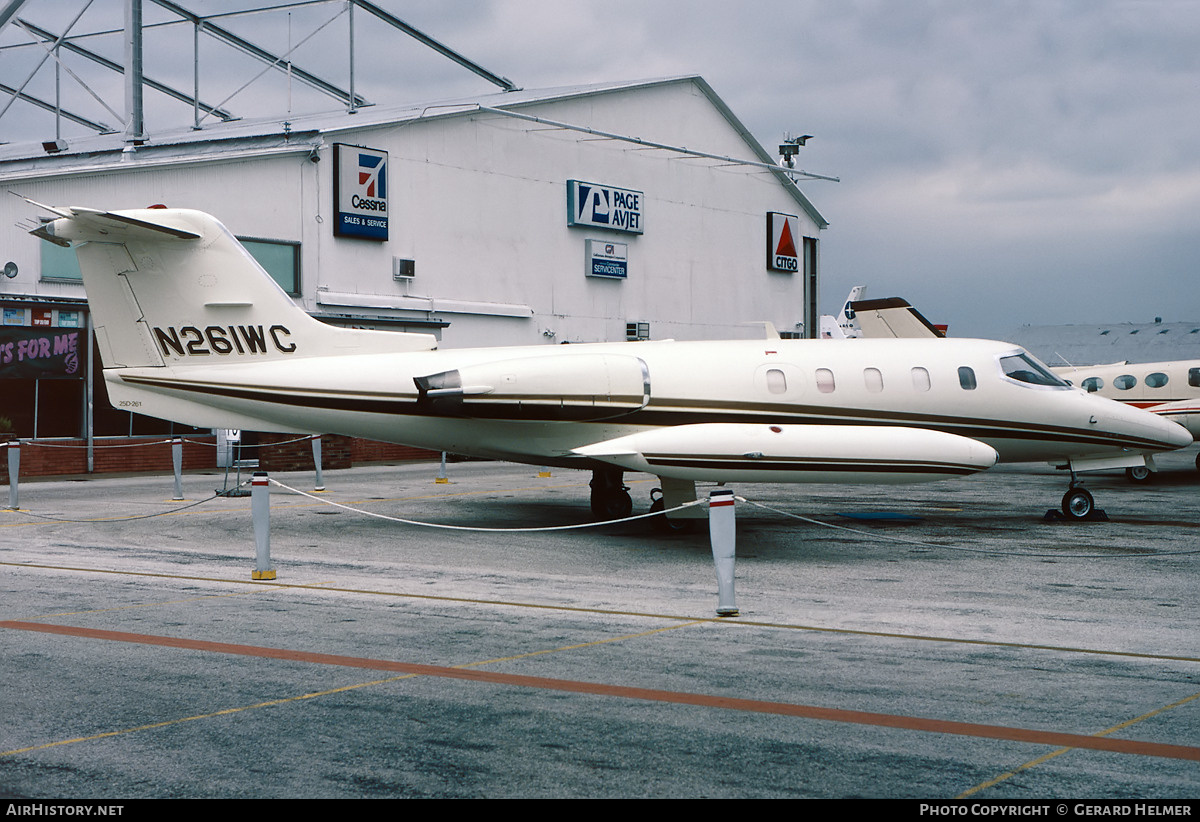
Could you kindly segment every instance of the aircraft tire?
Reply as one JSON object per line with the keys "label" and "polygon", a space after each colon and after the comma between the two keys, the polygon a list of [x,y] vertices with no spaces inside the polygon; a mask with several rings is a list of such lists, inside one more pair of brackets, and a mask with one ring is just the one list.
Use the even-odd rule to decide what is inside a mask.
{"label": "aircraft tire", "polygon": [[[671,519],[666,515],[650,518],[656,532],[667,534],[678,534],[691,533],[696,530],[698,520],[692,519]],[[656,513],[661,512],[666,508],[662,497],[653,500],[649,509],[649,513]]]}
{"label": "aircraft tire", "polygon": [[615,490],[605,493],[593,494],[591,498],[591,510],[596,519],[604,521],[622,519],[631,515],[633,507],[632,499],[626,490]]}
{"label": "aircraft tire", "polygon": [[1091,515],[1095,508],[1094,498],[1086,489],[1079,487],[1069,489],[1064,495],[1061,507],[1064,515],[1070,520],[1082,520]]}
{"label": "aircraft tire", "polygon": [[1150,483],[1153,479],[1153,473],[1147,466],[1136,466],[1125,469],[1126,478],[1132,483],[1141,484]]}

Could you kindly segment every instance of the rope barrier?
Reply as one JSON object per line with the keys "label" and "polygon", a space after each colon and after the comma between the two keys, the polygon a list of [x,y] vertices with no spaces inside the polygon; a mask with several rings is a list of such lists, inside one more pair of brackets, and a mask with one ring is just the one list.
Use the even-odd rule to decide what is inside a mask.
{"label": "rope barrier", "polygon": [[[82,524],[111,523],[150,519],[175,513],[197,507],[222,496],[219,492],[201,500],[171,509],[154,513],[138,515],[108,517],[97,519],[72,519],[35,513],[22,509],[4,509],[13,513],[44,521]],[[248,481],[241,484],[248,484]]]}
{"label": "rope barrier", "polygon": [[[72,448],[81,449],[86,449],[88,444],[81,444],[77,445],[62,443],[55,443],[33,440],[22,440],[18,442],[22,447],[27,446],[50,448],[61,448],[68,449]],[[157,440],[147,442],[106,444],[96,446],[99,448],[118,448],[141,447],[153,445],[171,444],[174,440]]]}
{"label": "rope barrier", "polygon": [[[139,447],[168,444],[172,444],[176,438],[171,439],[129,443],[116,443],[109,441],[97,441],[93,444],[95,448],[116,448]],[[51,448],[76,449],[85,449],[89,447],[86,443],[80,444],[56,443],[30,439],[16,440],[21,447],[28,446]],[[289,440],[241,446],[245,448],[267,449],[315,439],[322,435],[306,435]],[[179,438],[183,443],[188,444],[212,447],[216,447],[217,443],[184,438]]]}
{"label": "rope barrier", "polygon": [[1061,559],[1124,559],[1151,556],[1172,556],[1200,554],[1200,549],[1174,552],[1157,552],[1153,554],[1099,555],[1071,554],[1072,555],[1006,551],[933,543],[887,534],[877,533],[826,522],[777,509],[770,506],[737,496],[738,501],[787,517],[834,530],[839,530],[870,538],[927,548],[1005,556],[1042,557]]}
{"label": "rope barrier", "polygon": [[573,530],[606,526],[664,515],[669,512],[679,511],[696,505],[707,504],[707,500],[695,500],[671,509],[630,516],[625,518],[586,523],[558,526],[502,528],[491,528],[475,526],[465,526],[426,522],[391,516],[363,510],[316,496],[288,486],[274,479],[270,479],[270,483],[292,493],[332,506],[369,517],[415,526],[449,530],[484,532],[500,532],[519,533]]}

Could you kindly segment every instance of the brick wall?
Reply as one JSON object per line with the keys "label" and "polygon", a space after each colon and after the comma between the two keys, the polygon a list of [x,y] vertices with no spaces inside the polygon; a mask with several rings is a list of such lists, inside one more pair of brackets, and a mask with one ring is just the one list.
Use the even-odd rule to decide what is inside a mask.
{"label": "brick wall", "polygon": [[[94,444],[93,473],[135,472],[173,472],[172,451],[170,440],[150,438],[144,440],[119,438],[96,440]],[[20,473],[22,477],[88,474],[86,441],[82,439],[57,439],[51,442],[22,441],[20,447]],[[215,437],[190,437],[183,442],[183,470],[215,468]],[[7,453],[0,460],[0,481],[8,483]]]}

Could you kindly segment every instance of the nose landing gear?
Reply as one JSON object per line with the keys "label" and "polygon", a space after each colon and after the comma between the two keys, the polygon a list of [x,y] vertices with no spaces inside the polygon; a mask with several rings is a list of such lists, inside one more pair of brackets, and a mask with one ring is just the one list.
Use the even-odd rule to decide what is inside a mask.
{"label": "nose landing gear", "polygon": [[1094,499],[1091,493],[1081,486],[1071,486],[1062,498],[1061,508],[1065,517],[1072,520],[1083,520],[1091,516],[1096,509]]}
{"label": "nose landing gear", "polygon": [[1064,518],[1069,521],[1079,522],[1086,520],[1108,521],[1108,517],[1103,510],[1096,507],[1093,495],[1083,487],[1073,467],[1070,467],[1071,477],[1069,486],[1061,501],[1061,515],[1052,509],[1046,515],[1047,520]]}

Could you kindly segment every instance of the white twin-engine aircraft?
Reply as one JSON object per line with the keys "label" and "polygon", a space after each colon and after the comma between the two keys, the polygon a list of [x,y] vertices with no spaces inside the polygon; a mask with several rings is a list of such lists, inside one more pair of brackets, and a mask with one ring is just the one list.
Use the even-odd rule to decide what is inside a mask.
{"label": "white twin-engine aircraft", "polygon": [[1075,469],[1144,463],[1147,454],[1186,446],[1192,438],[1182,427],[1142,411],[1074,389],[1021,349],[1007,343],[978,340],[748,340],[713,342],[658,341],[437,351],[431,335],[340,329],[318,322],[296,306],[216,218],[193,210],[153,209],[106,212],[82,208],[52,208],[55,218],[32,232],[46,240],[77,248],[110,398],[117,407],[194,426],[302,433],[336,433],[524,463],[592,469],[592,511],[605,518],[627,515],[633,507],[621,472],[645,471],[660,477],[667,509],[695,497],[695,481],[899,483],[935,480],[985,470],[997,462],[1050,461],[1072,468],[1072,484],[1062,501],[1066,515],[1081,518],[1092,511],[1092,496],[1073,482]]}

